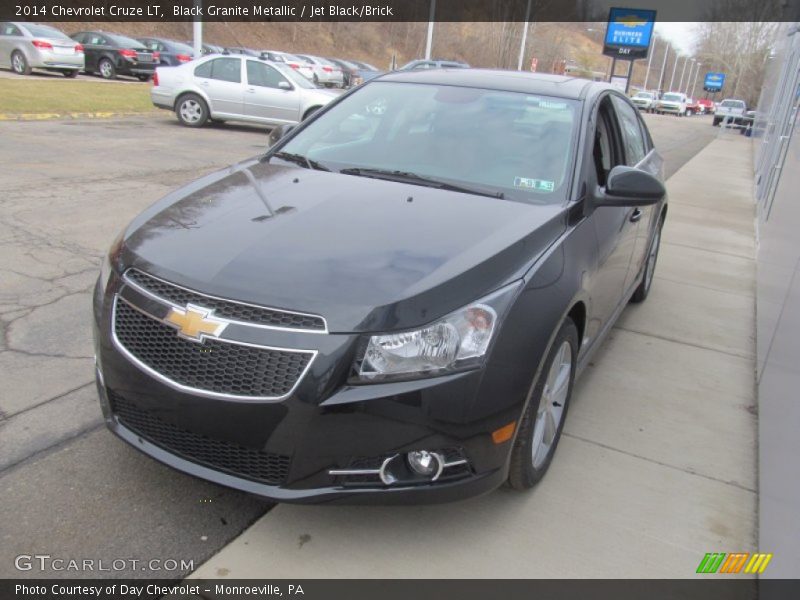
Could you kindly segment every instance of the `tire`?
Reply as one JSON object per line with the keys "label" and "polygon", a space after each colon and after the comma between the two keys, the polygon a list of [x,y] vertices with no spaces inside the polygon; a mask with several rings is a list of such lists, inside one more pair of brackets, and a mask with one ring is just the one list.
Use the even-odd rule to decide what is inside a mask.
{"label": "tire", "polygon": [[116,79],[117,75],[115,66],[111,60],[107,58],[104,58],[99,61],[98,65],[98,69],[100,74],[102,78],[109,80]]}
{"label": "tire", "polygon": [[319,80],[317,75],[315,73],[313,76],[313,80],[312,80],[315,86],[319,87]]}
{"label": "tire", "polygon": [[712,126],[717,127],[721,121],[721,120],[715,117],[713,120],[712,125]]}
{"label": "tire", "polygon": [[178,98],[176,105],[175,112],[178,119],[181,124],[189,127],[203,127],[209,118],[209,110],[207,105],[201,97],[192,93],[188,93]]}
{"label": "tire", "polygon": [[12,70],[19,75],[31,75],[32,70],[24,54],[18,50],[11,53],[11,62]]}
{"label": "tire", "polygon": [[634,292],[630,299],[631,303],[641,303],[647,298],[652,284],[653,276],[657,261],[660,244],[661,233],[664,221],[662,217],[658,224],[649,248],[647,257],[641,282]]}
{"label": "tire", "polygon": [[507,483],[512,489],[523,490],[531,488],[543,478],[553,458],[566,418],[573,388],[579,343],[578,331],[574,322],[568,317],[562,324],[543,364],[538,380],[530,392],[527,406],[519,424],[519,430],[512,449]]}
{"label": "tire", "polygon": [[152,76],[150,75],[137,75],[137,79],[142,82],[147,82],[151,80]]}
{"label": "tire", "polygon": [[66,70],[62,72],[65,77],[70,78],[76,78],[78,74],[78,70],[76,69],[72,69],[74,70]]}

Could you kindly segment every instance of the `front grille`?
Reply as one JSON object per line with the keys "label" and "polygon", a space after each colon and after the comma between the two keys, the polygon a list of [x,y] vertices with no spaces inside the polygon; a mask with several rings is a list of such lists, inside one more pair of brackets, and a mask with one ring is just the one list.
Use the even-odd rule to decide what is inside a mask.
{"label": "front grille", "polygon": [[170,381],[197,390],[232,396],[270,398],[284,396],[290,392],[303,374],[312,357],[311,353],[286,350],[279,350],[248,346],[208,339],[201,343],[179,338],[175,329],[139,311],[122,300],[116,299],[114,330],[118,342],[139,361]]}
{"label": "front grille", "polygon": [[319,331],[326,331],[325,320],[318,316],[293,313],[263,307],[253,306],[207,296],[203,294],[183,288],[154,277],[135,269],[130,269],[125,273],[127,278],[152,294],[179,306],[184,306],[189,303],[215,310],[215,315],[239,321],[282,328],[303,329]]}
{"label": "front grille", "polygon": [[138,435],[174,454],[191,461],[238,476],[274,485],[282,485],[285,481],[289,470],[290,458],[286,456],[268,453],[244,447],[230,442],[218,440],[180,428],[159,418],[152,413],[141,409],[121,396],[109,390],[109,397],[113,411],[120,423]]}

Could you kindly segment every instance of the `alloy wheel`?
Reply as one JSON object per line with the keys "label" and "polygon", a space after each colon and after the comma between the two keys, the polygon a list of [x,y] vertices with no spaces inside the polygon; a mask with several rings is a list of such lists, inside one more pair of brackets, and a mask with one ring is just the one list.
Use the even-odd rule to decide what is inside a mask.
{"label": "alloy wheel", "polygon": [[111,78],[112,74],[112,65],[107,61],[102,61],[100,64],[100,69],[101,75],[105,78]]}
{"label": "alloy wheel", "polygon": [[23,74],[25,70],[25,65],[23,57],[19,53],[15,53],[12,58],[13,70],[18,74]]}
{"label": "alloy wheel", "polygon": [[540,401],[534,425],[532,448],[532,459],[534,468],[539,468],[547,459],[552,450],[564,412],[572,377],[572,348],[569,340],[564,340],[556,354],[549,370]]}
{"label": "alloy wheel", "polygon": [[199,103],[192,99],[187,99],[181,104],[180,113],[183,120],[188,123],[196,123],[202,118],[202,109]]}
{"label": "alloy wheel", "polygon": [[657,259],[660,241],[661,229],[659,226],[656,230],[650,249],[647,260],[646,275],[646,289],[649,289],[652,281]]}

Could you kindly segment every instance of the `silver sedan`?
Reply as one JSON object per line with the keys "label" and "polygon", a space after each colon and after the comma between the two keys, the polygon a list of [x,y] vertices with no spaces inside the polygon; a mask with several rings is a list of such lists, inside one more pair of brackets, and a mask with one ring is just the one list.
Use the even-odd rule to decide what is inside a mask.
{"label": "silver sedan", "polygon": [[21,75],[29,75],[33,69],[42,69],[59,72],[68,77],[75,77],[84,67],[84,47],[59,30],[49,26],[34,23],[10,22],[0,22],[0,67],[6,67]]}
{"label": "silver sedan", "polygon": [[218,54],[209,56],[175,67],[159,67],[153,79],[151,98],[155,106],[175,111],[177,117],[183,125],[199,128],[210,119],[217,121],[239,121],[273,125],[297,123],[334,99],[340,92],[320,89],[285,65],[247,56]]}

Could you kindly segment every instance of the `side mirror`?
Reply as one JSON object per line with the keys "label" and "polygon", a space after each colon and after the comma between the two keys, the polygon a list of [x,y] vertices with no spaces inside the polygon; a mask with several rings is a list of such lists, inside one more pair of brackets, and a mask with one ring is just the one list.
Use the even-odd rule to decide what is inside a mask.
{"label": "side mirror", "polygon": [[283,124],[273,128],[269,133],[268,142],[268,148],[274,146],[278,141],[284,137],[293,130],[297,126],[294,124]]}
{"label": "side mirror", "polygon": [[599,190],[595,199],[595,206],[646,206],[656,204],[666,196],[666,190],[662,182],[649,173],[632,167],[619,165],[613,168],[609,173],[605,190]]}
{"label": "side mirror", "polygon": [[278,88],[284,90],[290,90],[294,89],[292,85],[288,82],[286,81],[280,81],[278,84]]}

